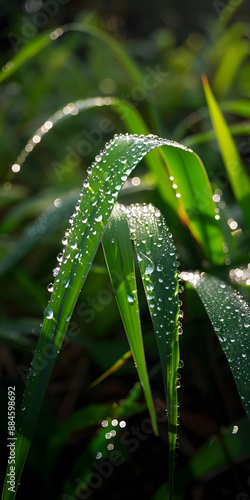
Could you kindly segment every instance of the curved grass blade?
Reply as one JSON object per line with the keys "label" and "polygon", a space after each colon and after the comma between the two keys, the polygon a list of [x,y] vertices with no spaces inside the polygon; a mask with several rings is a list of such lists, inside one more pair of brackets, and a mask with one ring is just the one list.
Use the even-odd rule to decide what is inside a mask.
{"label": "curved grass blade", "polygon": [[195,288],[205,308],[225,354],[235,381],[237,389],[248,418],[250,419],[250,309],[248,304],[231,287],[221,280],[216,277],[209,275],[200,275],[197,273],[182,273],[181,277]]}
{"label": "curved grass blade", "polygon": [[[211,186],[203,164],[198,156],[192,151],[175,142],[168,141],[164,143],[174,146],[166,152],[161,149],[162,162],[157,151],[151,151],[150,155],[145,160],[152,172],[156,175],[158,188],[168,206],[176,213],[177,211],[183,223],[189,228],[191,233],[203,250],[207,258],[215,264],[223,264],[225,259],[223,251],[223,239],[218,222],[215,218],[215,205],[212,198],[213,194]],[[46,131],[51,130],[54,124],[63,117],[77,114],[78,111],[97,106],[110,105],[120,116],[128,128],[130,132],[147,133],[148,129],[141,116],[130,104],[122,100],[108,97],[82,100],[70,104],[58,111],[44,123],[30,140],[17,160],[19,164],[24,161],[28,154],[26,150],[32,151],[37,143],[36,135],[41,138]],[[179,188],[174,195],[171,182],[175,189]],[[148,136],[155,140],[157,136]]]}
{"label": "curved grass blade", "polygon": [[[202,107],[196,111],[191,113],[178,123],[176,127],[173,132],[173,136],[177,141],[181,140],[184,142],[186,139],[186,134],[190,133],[190,129],[196,124],[210,116],[207,107]],[[248,100],[241,99],[237,100],[220,101],[220,107],[222,111],[240,116],[246,118],[250,118],[250,105]],[[196,136],[201,134],[193,134]]]}
{"label": "curved grass blade", "polygon": [[227,112],[244,117],[245,118],[250,118],[250,105],[249,100],[242,99],[238,99],[236,100],[224,101],[220,103],[220,106],[223,112]]}
{"label": "curved grass blade", "polygon": [[249,209],[250,203],[250,182],[249,177],[241,161],[241,159],[226,122],[214,97],[211,90],[207,79],[205,75],[203,75],[202,80],[205,94],[213,125],[221,152],[221,153],[234,195],[241,206],[246,226],[250,229],[250,213]]}
{"label": "curved grass blade", "polygon": [[170,233],[160,212],[151,205],[145,206],[137,205],[124,209],[128,219],[131,233],[131,237],[134,241],[141,274],[156,337],[160,358],[166,397],[168,416],[169,442],[169,467],[170,499],[173,499],[173,486],[175,453],[177,433],[177,413],[178,409],[177,386],[177,372],[179,364],[179,318],[180,312],[178,294],[178,275],[176,250]]}
{"label": "curved grass blade", "polygon": [[73,31],[82,32],[95,37],[105,43],[111,50],[120,64],[121,64],[136,84],[141,83],[141,74],[131,58],[127,55],[121,44],[108,34],[97,27],[82,23],[72,23],[57,28],[53,31],[48,31],[37,36],[20,49],[20,50],[13,58],[5,64],[0,75],[0,83],[1,83],[12,75],[20,67],[28,60],[32,58],[40,52],[51,43],[56,40],[65,33]]}
{"label": "curved grass blade", "polygon": [[[54,271],[55,278],[54,285],[50,283],[49,288],[52,293],[50,302],[44,312],[44,320],[41,333],[33,359],[17,423],[16,438],[16,489],[18,484],[26,459],[48,382],[63,341],[65,334],[79,294],[92,263],[109,217],[123,184],[137,164],[150,150],[163,144],[178,147],[183,147],[166,140],[152,137],[127,136],[116,136],[96,158],[88,177],[83,184],[83,189],[81,193],[73,215],[70,221],[71,227],[65,234],[63,241],[65,248],[63,252],[57,256],[58,266]],[[16,492],[8,491],[7,474],[2,499],[5,500],[14,499]],[[10,465],[8,465],[7,473],[8,475]]]}
{"label": "curved grass blade", "polygon": [[103,248],[106,262],[110,277],[111,282],[117,302],[121,318],[123,322],[126,333],[137,370],[144,392],[155,435],[158,435],[158,431],[155,411],[149,382],[144,350],[143,344],[139,311],[138,298],[132,248],[129,229],[125,214],[119,208],[119,206],[115,206],[102,240]]}
{"label": "curved grass blade", "polygon": [[[56,125],[65,119],[72,117],[85,110],[97,107],[107,106],[117,113],[129,132],[133,134],[139,134],[148,135],[150,131],[139,112],[128,102],[119,98],[107,97],[95,97],[76,101],[68,104],[58,110],[45,121],[41,127],[39,127],[27,143],[14,163],[21,166],[29,155],[41,141],[45,134],[47,135],[53,128]],[[176,214],[178,210],[178,202],[171,187],[171,184],[166,166],[157,151],[152,151],[150,155],[146,157],[145,161],[149,168],[154,174],[157,182],[157,186],[161,194],[167,205],[171,207]],[[14,175],[12,171],[11,175]]]}
{"label": "curved grass blade", "polygon": [[[44,312],[44,320],[41,333],[34,356],[17,423],[16,458],[16,480],[18,484],[27,455],[48,382],[64,337],[79,294],[91,266],[110,215],[123,184],[141,159],[151,150],[160,146],[168,146],[168,150],[184,150],[190,159],[192,153],[183,146],[173,142],[153,136],[140,136],[128,135],[115,136],[106,146],[105,150],[96,156],[93,168],[89,170],[89,176],[84,182],[75,211],[70,221],[71,228],[67,231],[62,241],[65,247],[64,251],[58,255],[58,266],[54,271],[55,281],[49,285],[49,289],[52,293],[50,302]],[[6,481],[3,496],[4,500],[15,499],[15,493],[8,491]]]}

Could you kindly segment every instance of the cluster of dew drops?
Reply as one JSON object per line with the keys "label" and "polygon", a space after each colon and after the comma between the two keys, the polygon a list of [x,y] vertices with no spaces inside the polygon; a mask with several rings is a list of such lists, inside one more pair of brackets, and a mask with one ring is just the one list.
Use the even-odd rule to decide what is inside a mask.
{"label": "cluster of dew drops", "polygon": [[[151,204],[147,205],[140,205],[138,204],[128,207],[121,206],[122,211],[125,212],[129,223],[131,234],[131,238],[134,242],[137,249],[137,256],[139,263],[144,269],[144,275],[146,291],[153,322],[157,322],[160,310],[164,310],[163,298],[159,297],[156,302],[154,291],[154,285],[151,278],[152,273],[156,270],[158,275],[158,281],[160,285],[168,295],[167,299],[170,307],[167,306],[167,312],[169,316],[174,316],[174,311],[170,304],[173,303],[173,298],[176,293],[176,281],[173,280],[170,282],[165,279],[164,265],[160,261],[155,264],[152,259],[149,248],[145,248],[145,252],[142,252],[140,243],[137,239],[137,231],[142,235],[141,243],[146,245],[146,236],[144,240],[142,233],[143,227],[149,238],[153,238],[153,233],[150,228],[154,227],[155,231],[156,221],[158,230],[157,239],[155,237],[152,245],[158,249],[156,250],[161,252],[161,257],[166,257],[165,246],[165,240],[168,239],[168,256],[177,272],[179,264],[177,252],[171,235],[159,210]],[[178,298],[177,307],[178,334],[181,335],[183,331],[180,321],[183,318],[184,314],[181,308],[183,302]],[[170,332],[165,330],[165,325],[161,322],[157,327],[156,332],[159,339],[163,336],[163,331],[166,337]],[[165,312],[163,318],[170,325],[176,325],[176,318],[170,317],[170,319]],[[181,387],[180,380],[180,375],[178,372],[177,377],[177,388]],[[178,292],[181,293],[185,290],[183,286],[179,284]],[[179,368],[183,368],[184,364],[182,360],[179,361]]]}

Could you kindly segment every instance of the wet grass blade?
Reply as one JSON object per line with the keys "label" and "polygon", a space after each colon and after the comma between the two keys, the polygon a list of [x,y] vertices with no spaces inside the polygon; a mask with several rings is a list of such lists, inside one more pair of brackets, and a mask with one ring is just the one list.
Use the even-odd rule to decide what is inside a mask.
{"label": "wet grass blade", "polygon": [[205,168],[200,158],[191,150],[187,150],[176,148],[171,148],[167,153],[164,147],[164,155],[177,197],[182,200],[182,204],[188,217],[186,224],[194,237],[201,247],[208,260],[217,265],[224,263],[225,257],[222,250],[223,242],[223,238],[216,217],[215,209],[216,207],[212,197],[213,193]]}
{"label": "wet grass blade", "polygon": [[246,226],[250,229],[250,213],[249,209],[250,203],[250,182],[249,177],[244,167],[228,126],[212,93],[207,79],[205,75],[203,75],[203,85],[208,107],[210,112],[211,118],[218,142],[224,163],[233,192],[236,199],[240,205],[242,210]]}
{"label": "wet grass blade", "polygon": [[91,389],[95,387],[108,377],[110,375],[120,369],[132,356],[132,351],[128,350],[107,370],[100,376],[90,384],[89,388]]}
{"label": "wet grass blade", "polygon": [[154,406],[148,376],[142,337],[138,300],[137,288],[135,274],[132,246],[130,238],[130,234],[126,216],[119,208],[119,206],[115,206],[102,240],[104,252],[112,286],[114,291],[120,314],[124,326],[136,367],[144,392],[155,435],[158,435],[158,431]]}
{"label": "wet grass blade", "polygon": [[[74,213],[70,220],[70,226],[63,239],[64,251],[57,256],[58,266],[54,271],[55,281],[48,286],[52,298],[44,311],[44,320],[41,333],[33,359],[17,422],[16,435],[16,484],[18,484],[26,459],[48,382],[63,341],[72,314],[79,294],[91,266],[112,210],[123,184],[141,159],[151,150],[162,145],[166,145],[170,148],[179,148],[185,150],[184,146],[153,136],[148,137],[131,135],[117,136],[107,144],[104,151],[97,155],[87,178],[84,182]],[[3,500],[14,499],[16,492],[9,492],[6,479],[3,494]]]}
{"label": "wet grass blade", "polygon": [[190,283],[196,290],[205,308],[225,354],[235,381],[237,389],[248,418],[250,419],[250,310],[249,306],[243,298],[234,291],[231,286],[216,277],[209,275],[203,275],[201,276],[197,273],[182,273],[182,278]]}
{"label": "wet grass blade", "polygon": [[[41,141],[43,137],[52,131],[54,126],[60,124],[63,120],[71,118],[75,116],[79,113],[91,108],[108,107],[112,109],[118,115],[128,131],[133,134],[139,134],[147,135],[151,132],[140,114],[129,102],[118,98],[108,97],[96,97],[77,101],[66,105],[58,110],[52,115],[39,127],[23,149],[14,163],[21,166],[34,149]],[[167,204],[176,214],[178,211],[178,202],[172,189],[168,171],[165,164],[158,151],[153,151],[145,158],[145,162],[154,175],[160,192],[162,197]],[[39,136],[39,142],[36,141]],[[9,174],[13,176],[14,173]]]}
{"label": "wet grass blade", "polygon": [[177,434],[177,415],[178,409],[177,386],[177,372],[179,364],[179,314],[177,254],[172,237],[160,212],[151,205],[147,206],[136,205],[126,209],[127,216],[131,233],[131,237],[134,241],[141,274],[158,347],[162,370],[167,405],[169,438],[169,466],[170,500],[173,498],[173,486],[175,453]]}

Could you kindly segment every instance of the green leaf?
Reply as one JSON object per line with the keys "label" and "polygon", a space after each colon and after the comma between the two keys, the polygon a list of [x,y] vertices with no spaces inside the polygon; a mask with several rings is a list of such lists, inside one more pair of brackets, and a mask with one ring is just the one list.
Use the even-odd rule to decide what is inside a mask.
{"label": "green leaf", "polygon": [[148,376],[143,345],[139,312],[138,298],[133,258],[132,245],[130,239],[129,229],[125,213],[120,210],[119,206],[115,206],[102,240],[104,252],[112,286],[115,294],[119,310],[124,326],[137,370],[144,392],[154,431],[157,436],[158,431],[155,412]]}
{"label": "green leaf", "polygon": [[111,50],[118,61],[124,68],[136,84],[141,83],[141,75],[133,61],[126,53],[121,44],[103,30],[89,24],[81,23],[72,23],[55,29],[53,32],[49,31],[35,37],[23,47],[20,50],[13,58],[13,59],[5,64],[0,75],[0,83],[10,77],[20,67],[28,60],[35,56],[51,43],[56,40],[65,33],[73,31],[80,32],[93,36],[106,44]]}
{"label": "green leaf", "polygon": [[[44,320],[41,333],[33,359],[17,423],[16,442],[16,484],[18,484],[27,455],[49,379],[59,352],[72,314],[78,297],[94,258],[111,212],[124,182],[141,159],[152,149],[164,144],[175,148],[183,146],[155,137],[149,137],[128,135],[124,136],[120,135],[114,138],[96,158],[88,177],[84,182],[75,211],[70,221],[71,226],[63,239],[65,249],[58,257],[58,268],[54,271],[55,281],[49,288],[53,289],[50,301],[44,312]],[[3,495],[3,499],[15,499],[15,493],[8,491],[6,478]]]}
{"label": "green leaf", "polygon": [[233,192],[236,199],[241,206],[245,221],[246,226],[250,228],[250,213],[249,209],[250,203],[250,182],[249,177],[243,165],[239,154],[234,142],[228,126],[211,91],[209,84],[205,75],[203,77],[203,86],[213,125],[221,152],[224,163]]}
{"label": "green leaf", "polygon": [[215,218],[215,205],[213,199],[213,192],[204,166],[200,158],[191,150],[186,150],[178,148],[172,148],[166,153],[165,160],[167,165],[177,194],[182,201],[182,205],[184,208],[188,217],[186,224],[190,229],[196,240],[202,248],[204,253],[209,260],[218,265],[224,263],[224,257],[222,249],[223,243],[223,238],[219,227],[218,222]]}
{"label": "green leaf", "polygon": [[233,291],[232,287],[216,277],[209,275],[200,275],[197,273],[182,273],[181,277],[195,288],[205,308],[225,354],[235,381],[243,406],[249,419],[250,419],[250,307],[240,295]]}
{"label": "green leaf", "polygon": [[[171,162],[175,160],[174,152],[182,151],[185,156],[187,164],[193,157],[193,153],[189,151],[183,146],[155,136],[128,135],[115,137],[96,158],[88,177],[83,184],[83,189],[70,222],[71,226],[63,238],[64,250],[58,257],[58,268],[54,271],[55,279],[54,284],[49,285],[49,290],[53,290],[49,304],[44,312],[44,320],[41,333],[34,356],[17,424],[16,459],[16,480],[18,484],[28,451],[48,382],[64,337],[78,297],[94,258],[112,210],[123,184],[141,159],[151,150],[160,146],[167,146],[170,154]],[[211,213],[211,219],[204,218],[205,232],[207,227],[206,242],[210,233],[220,235],[219,229]],[[9,492],[6,481],[3,496],[3,500],[15,498],[15,493]],[[193,218],[199,217],[197,211]],[[196,165],[200,168],[199,161]],[[194,157],[194,163],[198,160]]]}
{"label": "green leaf", "polygon": [[126,209],[127,216],[131,232],[131,236],[134,241],[141,274],[156,337],[161,363],[167,404],[169,437],[169,465],[170,499],[172,498],[173,490],[174,465],[177,430],[178,399],[177,394],[177,372],[179,364],[179,313],[177,254],[171,235],[160,212],[151,205],[147,206],[136,205]]}

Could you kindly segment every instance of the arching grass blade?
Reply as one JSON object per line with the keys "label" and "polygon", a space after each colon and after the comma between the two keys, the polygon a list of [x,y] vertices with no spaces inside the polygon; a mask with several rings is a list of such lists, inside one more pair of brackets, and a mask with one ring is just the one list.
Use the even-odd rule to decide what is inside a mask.
{"label": "arching grass blade", "polygon": [[225,354],[235,381],[243,406],[249,419],[250,419],[250,310],[249,306],[243,298],[233,290],[231,286],[214,276],[206,275],[201,276],[197,273],[182,273],[182,278],[190,283],[196,290],[205,308]]}
{"label": "arching grass blade", "polygon": [[[164,200],[181,219],[203,250],[204,254],[215,264],[223,264],[225,259],[223,251],[223,239],[218,222],[215,218],[215,205],[212,198],[212,189],[205,168],[199,157],[191,150],[173,141],[165,141],[162,145],[166,144],[174,147],[166,151],[163,147],[161,151],[162,160],[157,151],[153,151],[145,161],[152,172],[156,175],[158,188]],[[50,123],[50,129],[60,120],[77,112],[97,106],[111,106],[119,115],[130,132],[142,134],[148,133],[148,129],[140,114],[128,102],[118,99],[110,98],[97,98],[78,101],[70,104],[50,117],[43,126],[38,129],[35,134],[41,138],[46,133],[44,128],[46,123]],[[18,158],[17,163],[26,158],[29,153],[24,149]],[[31,138],[28,143],[29,149],[34,149],[36,142]],[[149,135],[148,138],[153,140],[158,139],[157,136]],[[65,116],[64,109],[68,108]]]}
{"label": "arching grass blade", "polygon": [[51,43],[56,40],[65,33],[73,31],[80,32],[93,36],[103,42],[109,47],[116,58],[130,76],[135,83],[141,83],[141,75],[137,67],[131,58],[126,53],[126,52],[120,43],[107,33],[96,27],[86,23],[74,23],[66,25],[57,28],[53,31],[48,31],[37,36],[20,49],[20,51],[14,56],[12,60],[7,62],[4,66],[0,75],[0,83],[10,77],[20,67],[28,60],[35,56]]}

